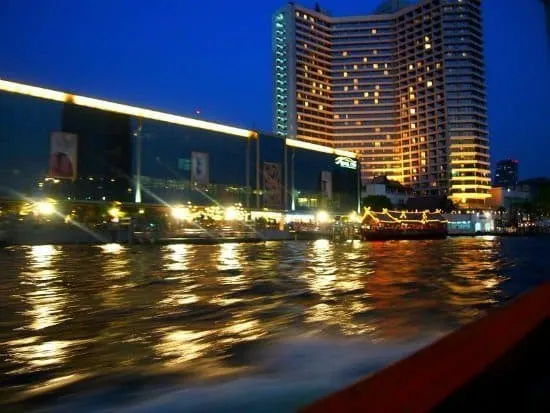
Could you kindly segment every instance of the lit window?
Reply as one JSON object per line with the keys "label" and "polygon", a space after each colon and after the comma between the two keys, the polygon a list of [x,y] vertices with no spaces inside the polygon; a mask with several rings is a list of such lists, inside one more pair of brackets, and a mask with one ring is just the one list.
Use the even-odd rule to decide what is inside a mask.
{"label": "lit window", "polygon": [[429,36],[425,36],[425,41],[427,42],[431,41],[430,40]]}
{"label": "lit window", "polygon": [[354,87],[355,92],[357,89],[358,91],[358,87],[356,84]]}
{"label": "lit window", "polygon": [[348,73],[347,72],[343,72],[343,76],[346,77],[348,77]]}
{"label": "lit window", "polygon": [[419,76],[418,79],[419,82],[422,82],[423,79],[422,76]]}
{"label": "lit window", "polygon": [[354,101],[355,106],[356,105],[360,104],[359,103],[359,102],[356,98]]}
{"label": "lit window", "polygon": [[440,69],[441,68],[441,64],[439,63],[436,64],[436,69]]}
{"label": "lit window", "polygon": [[311,91],[311,93],[315,94],[315,92],[316,94],[315,89],[312,88]]}
{"label": "lit window", "polygon": [[324,108],[324,106],[322,105],[320,105],[318,106],[319,110],[323,110]]}
{"label": "lit window", "polygon": [[342,54],[344,57],[348,56],[348,52],[347,51],[343,51]]}
{"label": "lit window", "polygon": [[314,18],[312,17],[310,17],[310,21],[313,22],[314,22]]}
{"label": "lit window", "polygon": [[384,75],[388,75],[389,73],[386,69],[384,72]]}
{"label": "lit window", "polygon": [[304,65],[304,68],[306,71],[309,70],[308,66],[306,65]]}
{"label": "lit window", "polygon": [[423,65],[422,62],[417,62],[418,69],[419,67],[420,69]]}
{"label": "lit window", "polygon": [[309,106],[309,102],[307,101],[305,101],[304,106],[307,107]]}
{"label": "lit window", "polygon": [[426,166],[427,163],[425,159],[422,159],[421,161],[421,165],[424,166]]}
{"label": "lit window", "polygon": [[426,66],[426,70],[428,73],[431,69],[430,66]]}
{"label": "lit window", "polygon": [[364,92],[364,97],[368,97],[369,96],[369,92]]}
{"label": "lit window", "polygon": [[302,118],[302,116],[300,115],[298,115],[298,120],[301,120]]}
{"label": "lit window", "polygon": [[421,154],[421,158],[426,158],[426,152],[422,151]]}
{"label": "lit window", "polygon": [[314,80],[313,85],[313,87],[316,87],[316,83]]}
{"label": "lit window", "polygon": [[376,63],[374,63],[373,66],[374,69],[378,69],[379,67],[380,66]]}
{"label": "lit window", "polygon": [[323,92],[321,91],[318,92],[320,93],[318,94],[323,95]]}
{"label": "lit window", "polygon": [[357,64],[356,64],[353,66],[354,70],[357,70],[358,68]]}
{"label": "lit window", "polygon": [[304,43],[304,48],[308,48],[308,44],[306,43]]}
{"label": "lit window", "polygon": [[319,84],[319,88],[322,89],[323,89],[324,84],[323,86],[323,84]]}
{"label": "lit window", "polygon": [[376,147],[380,147],[381,145],[379,141],[376,141],[374,145]]}
{"label": "lit window", "polygon": [[334,117],[334,119],[339,119],[340,117],[340,115],[339,114],[335,114]]}
{"label": "lit window", "polygon": [[299,17],[300,15],[300,14],[297,10],[296,12],[296,16]]}
{"label": "lit window", "polygon": [[367,57],[363,57],[363,62],[365,62],[365,64],[368,60],[368,58]]}
{"label": "lit window", "polygon": [[374,51],[373,49],[373,55],[377,55],[378,53],[379,52],[375,49]]}
{"label": "lit window", "polygon": [[411,63],[409,66],[409,70],[413,70],[414,68],[414,67]]}
{"label": "lit window", "polygon": [[327,85],[326,88],[328,90],[330,90],[330,86]]}
{"label": "lit window", "polygon": [[465,53],[464,51],[462,54],[463,57],[466,57],[467,55],[466,51]]}
{"label": "lit window", "polygon": [[430,43],[426,43],[425,45],[425,49],[427,50],[431,49],[431,44]]}
{"label": "lit window", "polygon": [[411,129],[416,129],[416,124],[415,123],[411,123]]}
{"label": "lit window", "polygon": [[388,67],[388,65],[386,62],[384,66],[387,70]]}
{"label": "lit window", "polygon": [[358,79],[354,78],[356,79],[353,79],[353,83],[356,84],[358,84]]}
{"label": "lit window", "polygon": [[371,32],[372,34],[376,34],[377,32],[377,30],[376,29],[372,29]]}
{"label": "lit window", "polygon": [[320,69],[318,69],[318,74],[321,74],[322,76],[323,72],[321,69]]}
{"label": "lit window", "polygon": [[414,89],[411,85],[409,88],[409,92],[413,92],[414,90]]}
{"label": "lit window", "polygon": [[427,81],[427,87],[432,87],[433,86],[433,82],[431,81]]}
{"label": "lit window", "polygon": [[306,21],[308,17],[306,14],[305,15],[304,13],[303,17]]}
{"label": "lit window", "polygon": [[415,108],[411,108],[410,110],[410,114],[414,115],[416,113],[416,109]]}
{"label": "lit window", "polygon": [[344,86],[344,91],[348,91],[348,86]]}
{"label": "lit window", "polygon": [[380,86],[378,85],[376,85],[375,88],[375,90],[380,90]]}
{"label": "lit window", "polygon": [[374,103],[377,104],[379,103],[379,100],[378,99],[374,99]]}
{"label": "lit window", "polygon": [[379,97],[379,92],[375,91],[377,92],[374,92],[374,96],[377,97]]}
{"label": "lit window", "polygon": [[414,94],[410,94],[410,98],[411,102],[413,100],[415,100],[415,95]]}
{"label": "lit window", "polygon": [[375,127],[375,132],[379,133],[381,130],[378,126],[376,129]]}
{"label": "lit window", "polygon": [[361,124],[361,121],[357,121],[354,123],[358,126],[362,125]]}

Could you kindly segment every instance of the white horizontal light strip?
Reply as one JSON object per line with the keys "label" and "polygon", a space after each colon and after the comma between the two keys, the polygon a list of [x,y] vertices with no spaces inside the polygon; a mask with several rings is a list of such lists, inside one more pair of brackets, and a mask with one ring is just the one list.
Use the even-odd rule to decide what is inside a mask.
{"label": "white horizontal light strip", "polygon": [[248,138],[257,138],[257,133],[253,131],[200,120],[156,111],[102,100],[85,97],[23,84],[2,80],[0,80],[0,90],[15,93],[62,102],[72,103],[81,106],[113,112],[119,113],[141,118],[155,120],[185,126],[203,129]]}
{"label": "white horizontal light strip", "polygon": [[3,80],[0,79],[0,90],[9,92],[22,94],[40,98],[63,102],[68,101],[69,95],[65,93],[42,88],[33,86],[31,86]]}
{"label": "white horizontal light strip", "polygon": [[337,149],[331,148],[326,146],[315,144],[309,142],[303,141],[287,138],[286,141],[286,145],[292,147],[299,148],[336,155],[343,156],[355,159],[357,157],[356,153],[348,151]]}

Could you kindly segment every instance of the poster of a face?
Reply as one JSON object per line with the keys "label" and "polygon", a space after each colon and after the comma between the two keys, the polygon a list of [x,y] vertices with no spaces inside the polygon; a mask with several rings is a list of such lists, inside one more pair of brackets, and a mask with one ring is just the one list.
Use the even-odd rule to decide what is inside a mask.
{"label": "poster of a face", "polygon": [[77,135],[63,132],[52,132],[50,139],[50,163],[49,174],[51,178],[76,180],[77,172],[77,143],[78,139]]}
{"label": "poster of a face", "polygon": [[191,181],[196,183],[200,185],[209,185],[209,157],[208,153],[192,152],[191,155]]}

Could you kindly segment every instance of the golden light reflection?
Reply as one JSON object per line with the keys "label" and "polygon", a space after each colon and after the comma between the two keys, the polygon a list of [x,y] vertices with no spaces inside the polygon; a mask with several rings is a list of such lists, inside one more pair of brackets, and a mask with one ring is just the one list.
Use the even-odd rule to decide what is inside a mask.
{"label": "golden light reflection", "polygon": [[256,340],[268,333],[262,328],[259,320],[243,318],[240,319],[235,319],[233,323],[225,328],[221,329],[220,331],[225,334],[232,336],[221,341],[225,342],[246,341]]}
{"label": "golden light reflection", "polygon": [[100,249],[105,253],[112,254],[118,254],[124,251],[126,249],[121,244],[117,243],[108,243],[110,244],[99,245]]}
{"label": "golden light reflection", "polygon": [[69,348],[80,343],[77,341],[46,341],[39,344],[32,344],[38,340],[33,340],[33,343],[26,344],[19,346],[12,346],[8,348],[8,359],[14,363],[26,365],[18,372],[31,371],[35,368],[47,366],[63,363],[68,356]]}
{"label": "golden light reflection", "polygon": [[26,302],[30,308],[25,311],[25,315],[29,316],[32,321],[28,327],[33,330],[41,330],[60,323],[68,317],[62,313],[67,302],[67,291],[55,267],[55,257],[60,254],[60,250],[52,245],[32,246],[28,252],[29,270],[21,272],[21,282],[32,289],[25,294]]}
{"label": "golden light reflection", "polygon": [[[236,243],[224,243],[220,245],[220,250],[218,264],[218,270],[222,271],[242,269],[242,265],[241,262],[242,258],[241,253],[241,245]],[[231,277],[232,281],[239,277]],[[230,282],[231,285],[235,282]]]}
{"label": "golden light reflection", "polygon": [[194,247],[190,245],[182,244],[173,244],[175,245],[170,245],[165,248],[166,252],[165,258],[170,262],[164,265],[167,270],[174,271],[184,271],[188,269],[189,263],[191,257],[191,253]]}
{"label": "golden light reflection", "polygon": [[159,356],[165,359],[165,364],[172,366],[176,365],[180,365],[204,356],[211,345],[211,341],[202,340],[212,333],[211,331],[198,332],[196,331],[179,329],[177,330],[167,329],[161,332],[163,335],[160,342],[154,347]]}

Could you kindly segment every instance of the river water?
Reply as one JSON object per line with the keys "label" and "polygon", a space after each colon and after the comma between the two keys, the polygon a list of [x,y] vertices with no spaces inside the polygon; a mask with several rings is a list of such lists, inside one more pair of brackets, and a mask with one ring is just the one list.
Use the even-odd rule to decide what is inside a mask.
{"label": "river water", "polygon": [[302,242],[270,242],[254,244],[139,246],[23,246],[0,249],[0,410],[86,411],[111,410],[135,412],[156,411],[291,411],[407,355],[447,333],[474,320],[522,292],[550,278],[548,263],[550,239],[544,238],[465,237],[430,241],[354,242],[336,244],[326,241]]}

